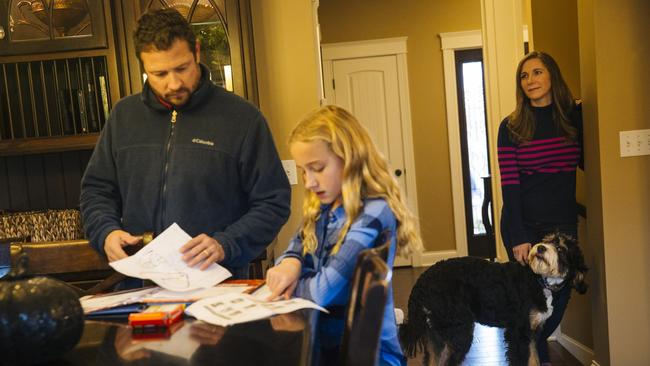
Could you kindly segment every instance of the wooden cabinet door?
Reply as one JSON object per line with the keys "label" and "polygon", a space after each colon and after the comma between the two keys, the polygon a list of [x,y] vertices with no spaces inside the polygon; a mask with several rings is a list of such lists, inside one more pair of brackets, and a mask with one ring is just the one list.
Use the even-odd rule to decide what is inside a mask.
{"label": "wooden cabinet door", "polygon": [[107,44],[104,8],[104,0],[6,0],[0,2],[0,55],[12,55],[35,54],[76,50],[106,48]]}
{"label": "wooden cabinet door", "polygon": [[[134,0],[137,8],[134,15],[138,17],[146,11],[170,7],[176,9],[188,20],[198,40],[201,44],[201,62],[211,70],[211,80],[216,84],[247,99],[257,105],[257,92],[254,68],[254,61],[252,45],[252,31],[250,13],[249,0]],[[137,65],[134,59],[133,65]]]}

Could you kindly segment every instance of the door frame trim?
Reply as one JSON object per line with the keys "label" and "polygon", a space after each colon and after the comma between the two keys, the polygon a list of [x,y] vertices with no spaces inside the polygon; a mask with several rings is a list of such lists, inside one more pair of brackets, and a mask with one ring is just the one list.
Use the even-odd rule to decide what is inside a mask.
{"label": "door frame trim", "polygon": [[463,182],[459,121],[459,110],[458,112],[455,61],[455,50],[482,48],[482,34],[480,30],[468,31],[440,33],[441,45],[443,56],[443,68],[447,117],[447,123],[452,191],[452,197],[456,246],[456,256],[468,256],[468,246],[466,233]]}
{"label": "door frame trim", "polygon": [[[449,147],[450,166],[452,185],[452,198],[454,217],[454,225],[456,241],[456,256],[468,256],[467,236],[465,230],[465,216],[463,188],[458,106],[457,99],[455,60],[455,50],[482,48],[483,44],[482,30],[472,30],[470,31],[448,32],[439,34],[443,56],[443,66]],[[498,224],[500,216],[500,204],[494,204],[501,199],[497,197],[500,186],[493,177],[492,183],[493,195],[493,224],[495,228],[495,238],[497,245],[497,258],[508,258],[502,256]],[[529,42],[529,33],[527,25],[522,25],[523,42]],[[495,171],[496,167],[492,164],[491,169],[491,176],[496,177]],[[486,97],[487,99],[487,69],[483,73],[486,81]],[[486,99],[486,112],[489,106]],[[492,128],[488,124],[488,129]],[[492,147],[488,147],[493,152]],[[491,144],[492,140],[487,141]]]}
{"label": "door frame trim", "polygon": [[[333,61],[378,56],[396,56],[399,93],[400,112],[402,132],[402,145],[404,156],[406,189],[408,193],[407,198],[407,205],[415,217],[419,219],[416,177],[416,170],[413,146],[413,139],[408,78],[407,59],[407,37],[395,37],[389,38],[358,41],[322,44],[323,75],[325,94],[324,103],[335,103],[334,91],[332,83],[333,75]],[[414,266],[422,265],[421,253],[414,252],[412,256]]]}

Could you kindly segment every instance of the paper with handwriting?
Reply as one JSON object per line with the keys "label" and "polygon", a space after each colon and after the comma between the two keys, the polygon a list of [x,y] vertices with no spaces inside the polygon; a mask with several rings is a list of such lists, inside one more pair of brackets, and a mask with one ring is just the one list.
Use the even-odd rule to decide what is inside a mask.
{"label": "paper with handwriting", "polygon": [[272,301],[265,301],[252,295],[231,293],[219,297],[207,298],[198,301],[186,308],[185,313],[205,322],[221,326],[227,326],[270,317],[274,315],[292,312],[299,309],[308,308],[316,309],[327,313],[327,310],[310,301],[300,298],[293,298],[288,300]]}
{"label": "paper with handwriting", "polygon": [[211,287],[231,276],[230,271],[215,263],[203,271],[195,267],[189,267],[183,260],[179,249],[192,238],[180,228],[178,224],[174,223],[135,254],[129,257],[109,263],[115,270],[128,276],[151,280],[163,288],[174,291],[190,291],[198,289]]}

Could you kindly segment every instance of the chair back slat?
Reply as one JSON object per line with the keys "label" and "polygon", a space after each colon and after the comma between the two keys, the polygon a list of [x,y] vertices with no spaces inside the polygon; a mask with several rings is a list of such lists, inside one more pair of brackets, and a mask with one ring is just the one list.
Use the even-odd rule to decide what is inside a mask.
{"label": "chair back slat", "polygon": [[38,275],[79,272],[98,270],[106,270],[111,268],[108,264],[105,258],[99,255],[90,245],[87,240],[70,240],[69,241],[38,243],[11,243],[11,250],[12,263],[15,263],[21,254],[27,254],[29,259],[28,266],[28,273]]}
{"label": "chair back slat", "polygon": [[377,245],[371,249],[364,250],[357,259],[352,279],[350,298],[345,316],[345,325],[341,348],[341,364],[359,366],[374,366],[378,355],[384,309],[388,292],[388,278],[390,270],[386,262],[390,246],[390,231],[385,231],[378,236]]}

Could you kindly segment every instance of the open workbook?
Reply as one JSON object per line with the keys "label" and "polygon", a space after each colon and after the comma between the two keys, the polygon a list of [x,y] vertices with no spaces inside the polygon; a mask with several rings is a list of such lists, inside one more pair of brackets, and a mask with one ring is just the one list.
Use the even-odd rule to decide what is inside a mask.
{"label": "open workbook", "polygon": [[185,313],[205,322],[221,326],[226,326],[266,318],[275,315],[287,313],[306,308],[310,308],[325,312],[329,312],[327,310],[310,301],[300,298],[294,298],[287,300],[266,301],[265,297],[246,294],[237,294],[231,293],[216,297],[206,298],[198,301],[189,306],[185,311]]}

